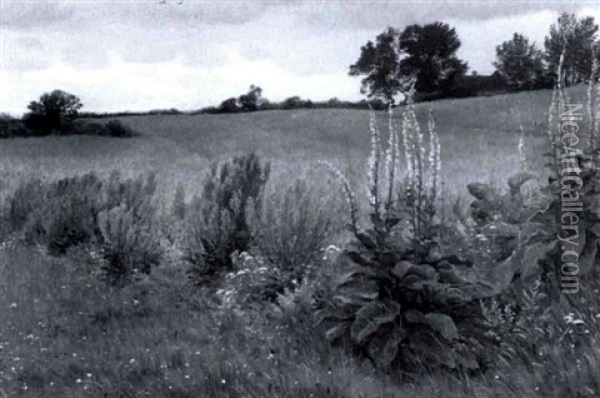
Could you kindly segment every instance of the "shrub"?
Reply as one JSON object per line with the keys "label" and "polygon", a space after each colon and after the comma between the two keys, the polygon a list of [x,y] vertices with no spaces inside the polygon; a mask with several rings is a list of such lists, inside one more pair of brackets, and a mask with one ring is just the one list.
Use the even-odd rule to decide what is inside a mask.
{"label": "shrub", "polygon": [[22,121],[5,114],[0,114],[0,139],[3,138],[30,136],[32,134],[31,131],[26,128]]}
{"label": "shrub", "polygon": [[122,138],[131,137],[137,135],[135,131],[118,120],[110,120],[105,126],[103,135],[106,135],[111,137],[115,137]]}
{"label": "shrub", "polygon": [[251,236],[246,219],[247,207],[259,205],[264,187],[269,177],[270,167],[268,163],[262,164],[258,156],[253,153],[236,157],[229,161],[213,164],[205,180],[202,196],[194,198],[191,204],[187,224],[185,251],[185,259],[191,263],[190,275],[197,283],[215,275],[218,270],[231,270],[232,262],[230,257],[233,252],[243,252],[249,249]]}
{"label": "shrub", "polygon": [[156,191],[156,181],[154,173],[145,178],[141,177],[121,181],[117,173],[112,173],[106,191],[106,208],[99,216],[99,226],[102,237],[101,253],[104,263],[102,269],[106,278],[113,283],[122,284],[130,280],[131,276],[136,273],[149,273],[152,266],[158,265],[163,255],[161,243],[161,234],[155,218],[156,210],[153,203],[153,198]]}
{"label": "shrub", "polygon": [[155,209],[152,201],[156,188],[156,182],[153,174],[145,178],[122,180],[117,173],[113,173],[108,182],[101,181],[96,174],[90,173],[82,176],[67,178],[45,184],[38,180],[33,180],[18,187],[13,196],[8,199],[9,208],[7,219],[13,233],[20,232],[27,243],[41,245],[52,255],[66,254],[73,247],[86,245],[102,255],[104,265],[102,269],[109,280],[116,282],[124,282],[136,270],[148,273],[151,265],[157,265],[161,258],[160,234],[154,223]]}
{"label": "shrub", "polygon": [[295,279],[299,281],[303,278],[305,267],[318,259],[327,241],[337,230],[341,229],[342,223],[336,211],[337,204],[335,196],[310,188],[304,180],[297,180],[294,184],[286,188],[274,187],[266,193],[261,205],[257,212],[250,212],[248,219],[254,242],[260,253],[270,264],[286,274],[289,280]]}
{"label": "shrub", "polygon": [[82,176],[62,179],[48,184],[44,184],[36,180],[19,187],[9,202],[11,207],[9,212],[14,231],[22,230],[24,238],[30,243],[42,244],[52,255],[64,254],[70,248],[78,245],[92,243],[98,238],[98,231],[96,227],[97,216],[102,207],[100,197],[102,183],[96,175],[91,173]]}
{"label": "shrub", "polygon": [[390,133],[387,151],[384,156],[380,140],[380,133],[372,115],[371,130],[372,151],[369,161],[369,180],[370,226],[362,229],[358,224],[357,211],[350,188],[344,183],[351,209],[351,227],[354,237],[337,261],[347,270],[338,280],[336,294],[319,313],[322,320],[330,326],[326,336],[332,341],[340,343],[361,357],[368,358],[379,368],[389,370],[395,368],[408,372],[423,370],[450,369],[475,370],[485,367],[492,343],[485,335],[487,329],[480,303],[480,299],[494,294],[493,288],[482,282],[467,282],[458,274],[456,266],[466,264],[459,256],[442,253],[439,243],[439,222],[435,215],[439,188],[439,146],[432,117],[429,126],[430,132],[429,175],[427,179],[423,138],[416,120],[411,97],[404,114],[403,133],[407,173],[403,190],[398,189],[399,138],[390,113]]}

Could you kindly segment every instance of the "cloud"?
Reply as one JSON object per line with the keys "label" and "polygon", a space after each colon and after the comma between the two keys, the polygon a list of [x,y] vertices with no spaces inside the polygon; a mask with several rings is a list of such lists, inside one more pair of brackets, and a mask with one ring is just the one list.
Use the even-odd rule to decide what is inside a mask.
{"label": "cloud", "polygon": [[0,28],[15,30],[39,30],[57,24],[63,23],[74,16],[76,9],[73,3],[49,1],[27,1],[3,0],[0,4]]}
{"label": "cloud", "polygon": [[542,1],[510,0],[468,0],[460,1],[424,0],[408,2],[392,1],[375,1],[368,1],[368,6],[361,2],[323,1],[316,1],[304,2],[301,7],[303,12],[297,15],[303,22],[322,29],[381,29],[386,26],[401,27],[416,23],[427,23],[438,20],[444,21],[451,20],[480,21],[544,11],[566,12],[575,12],[583,7],[597,5],[596,1],[579,1],[575,0],[555,1],[550,0]]}

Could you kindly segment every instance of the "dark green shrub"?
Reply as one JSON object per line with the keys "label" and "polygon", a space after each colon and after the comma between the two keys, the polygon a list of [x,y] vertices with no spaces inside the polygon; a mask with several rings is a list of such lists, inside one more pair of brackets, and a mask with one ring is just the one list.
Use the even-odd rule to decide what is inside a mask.
{"label": "dark green shrub", "polygon": [[255,153],[245,155],[236,157],[229,161],[213,164],[208,175],[205,180],[202,196],[194,198],[190,206],[187,224],[185,251],[185,259],[192,264],[190,271],[191,277],[198,282],[214,275],[218,270],[231,270],[232,262],[230,257],[233,252],[243,252],[249,250],[251,239],[251,235],[247,224],[246,213],[249,206],[257,206],[260,202],[262,193],[270,172],[269,163],[263,164]]}

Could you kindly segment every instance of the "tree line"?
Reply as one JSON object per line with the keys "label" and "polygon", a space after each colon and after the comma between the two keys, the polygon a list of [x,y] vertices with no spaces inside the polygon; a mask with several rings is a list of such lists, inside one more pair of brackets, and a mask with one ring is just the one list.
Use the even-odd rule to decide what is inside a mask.
{"label": "tree line", "polygon": [[[457,56],[461,42],[454,28],[442,22],[435,22],[427,25],[410,25],[402,31],[389,27],[372,41],[368,41],[361,49],[359,59],[348,68],[350,76],[364,76],[361,82],[361,92],[372,98],[380,98],[393,105],[396,95],[404,92],[413,81],[416,98],[434,95],[438,98],[464,96],[464,84],[469,65]],[[579,18],[574,14],[563,13],[551,27],[542,51],[523,34],[514,33],[512,38],[496,47],[495,73],[504,79],[508,88],[514,90],[548,88],[552,86],[557,77],[555,72],[562,56],[566,85],[583,83],[590,78],[594,63],[600,59],[600,44],[597,38],[598,26],[592,17]]]}

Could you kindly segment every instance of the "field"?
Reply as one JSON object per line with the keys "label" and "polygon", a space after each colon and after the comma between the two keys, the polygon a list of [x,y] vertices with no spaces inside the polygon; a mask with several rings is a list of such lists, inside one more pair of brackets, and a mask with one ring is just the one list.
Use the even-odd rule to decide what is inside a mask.
{"label": "field", "polygon": [[[547,336],[556,337],[556,331],[591,337],[587,343],[568,352],[540,343],[539,353],[548,356],[551,366],[530,368],[529,360],[516,355],[513,363],[498,363],[497,371],[480,374],[426,374],[404,379],[377,371],[368,363],[356,360],[324,341],[323,332],[301,308],[286,310],[274,305],[241,313],[236,309],[223,308],[209,291],[187,283],[185,265],[171,251],[156,269],[123,289],[99,282],[89,253],[75,252],[68,256],[49,256],[40,249],[6,242],[0,249],[0,398],[13,397],[303,397],[371,398],[376,397],[537,397],[598,396],[600,313],[576,314],[587,321],[583,330],[571,322],[551,330]],[[363,110],[325,110],[269,111],[230,115],[135,116],[120,119],[141,134],[128,139],[76,136],[0,140],[0,203],[32,176],[51,180],[93,171],[104,177],[116,170],[126,177],[156,172],[161,206],[169,207],[178,185],[183,186],[188,200],[201,192],[203,177],[210,163],[253,150],[272,163],[274,185],[304,175],[313,184],[324,188],[326,171],[317,162],[328,159],[346,173],[361,199],[370,147],[369,113]],[[522,125],[528,167],[544,181],[543,154],[548,148],[547,124],[551,90],[499,96],[418,104],[417,113],[423,129],[431,109],[441,141],[442,175],[448,207],[460,197],[468,207],[467,183],[479,181],[506,190],[506,180],[523,167],[518,148]],[[585,88],[577,87],[570,91],[574,101],[585,101]],[[387,131],[388,116],[381,111],[377,116],[382,131]],[[400,126],[401,111],[396,109],[393,121]],[[340,270],[321,270],[332,275]]]}
{"label": "field", "polygon": [[[315,169],[318,161],[329,160],[345,170],[353,182],[363,181],[365,174],[365,163],[369,154],[368,111],[326,110],[271,111],[231,115],[133,116],[121,120],[143,135],[134,139],[122,140],[99,137],[49,137],[37,139],[14,139],[0,142],[0,180],[4,191],[28,176],[45,176],[53,178],[94,170],[103,174],[115,169],[130,175],[156,171],[167,193],[178,183],[183,184],[189,194],[197,192],[202,174],[210,162],[253,150],[272,162],[274,171],[281,174],[304,172]],[[467,183],[479,181],[503,186],[503,181],[519,169],[521,161],[517,150],[521,124],[527,137],[525,150],[534,170],[542,171],[540,155],[547,150],[547,112],[551,97],[551,90],[492,97],[441,101],[417,106],[422,126],[426,126],[427,115],[431,107],[441,141],[443,169],[442,174],[449,196],[464,196]],[[387,129],[387,114],[380,112],[378,118],[381,130]],[[582,100],[586,97],[584,88],[576,88],[572,96]],[[400,111],[396,111],[393,119],[400,125]]]}

